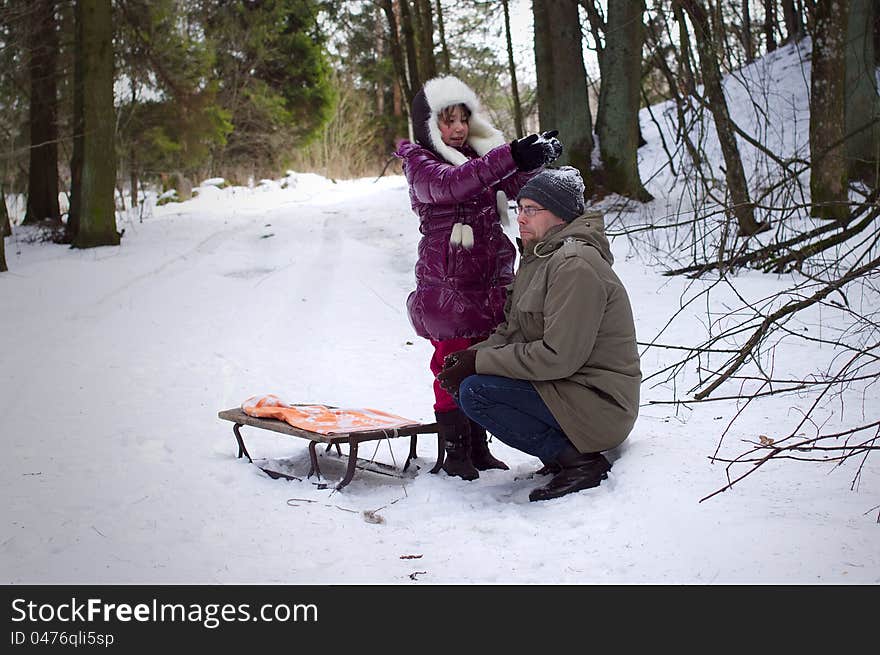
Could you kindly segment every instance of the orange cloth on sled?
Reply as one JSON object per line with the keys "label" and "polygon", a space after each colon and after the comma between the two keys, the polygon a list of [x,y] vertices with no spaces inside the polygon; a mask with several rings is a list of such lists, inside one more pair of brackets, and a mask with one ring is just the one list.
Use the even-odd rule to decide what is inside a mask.
{"label": "orange cloth on sled", "polygon": [[419,425],[416,421],[375,409],[367,408],[352,409],[348,408],[333,408],[323,405],[294,405],[286,403],[272,393],[249,397],[240,407],[244,413],[257,418],[271,418],[281,420],[295,427],[324,435],[343,434],[354,432],[396,428],[413,425]]}

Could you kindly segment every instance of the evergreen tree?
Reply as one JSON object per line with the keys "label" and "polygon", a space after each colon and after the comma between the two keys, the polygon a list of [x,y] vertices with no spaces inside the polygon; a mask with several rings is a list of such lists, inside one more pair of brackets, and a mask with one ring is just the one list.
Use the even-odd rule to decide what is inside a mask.
{"label": "evergreen tree", "polygon": [[396,75],[387,23],[381,7],[368,3],[343,2],[334,7],[330,17],[336,27],[332,48],[336,55],[331,64],[338,72],[338,78],[346,80],[360,96],[375,121],[376,141],[373,146],[379,151],[384,163],[394,147],[395,139],[407,134],[406,114],[400,101],[400,89]]}
{"label": "evergreen tree", "polygon": [[220,106],[230,114],[233,129],[225,146],[217,151],[218,165],[228,167],[246,167],[256,171],[274,172],[287,161],[287,153],[314,137],[329,118],[333,109],[334,93],[330,80],[330,69],[324,49],[325,38],[318,26],[318,3],[313,0],[274,0],[261,2],[202,0],[199,10],[206,38],[216,54],[213,77],[219,81],[218,98]]}
{"label": "evergreen tree", "polygon": [[29,78],[27,62],[27,17],[31,9],[27,4],[16,0],[0,0],[0,183],[9,193],[18,193],[26,190],[29,158],[29,103],[28,94]]}
{"label": "evergreen tree", "polygon": [[[180,0],[121,0],[117,32],[117,61],[121,74],[127,81],[128,92],[120,101],[119,156],[127,163],[133,198],[141,174],[181,181],[209,168],[212,149],[225,145],[227,136],[232,129],[228,112],[219,106],[217,99],[218,81],[211,79],[215,59],[213,49],[202,37],[197,13]],[[181,188],[178,196],[185,196]]]}

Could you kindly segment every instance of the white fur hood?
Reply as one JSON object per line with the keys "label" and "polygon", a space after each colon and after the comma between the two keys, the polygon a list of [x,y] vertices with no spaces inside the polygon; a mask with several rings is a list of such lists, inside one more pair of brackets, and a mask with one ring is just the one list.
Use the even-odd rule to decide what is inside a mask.
{"label": "white fur hood", "polygon": [[464,104],[471,112],[469,123],[469,135],[466,142],[481,156],[505,142],[503,134],[493,126],[482,109],[479,101],[474,93],[464,82],[453,76],[445,76],[428,80],[413,100],[412,117],[414,136],[419,144],[432,150],[453,165],[460,165],[469,160],[466,156],[454,148],[443,143],[437,118],[438,111],[451,105]]}

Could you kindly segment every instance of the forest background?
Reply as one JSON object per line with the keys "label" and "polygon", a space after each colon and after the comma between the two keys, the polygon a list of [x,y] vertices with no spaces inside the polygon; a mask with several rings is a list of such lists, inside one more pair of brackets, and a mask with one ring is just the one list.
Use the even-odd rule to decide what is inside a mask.
{"label": "forest background", "polygon": [[[642,223],[609,221],[615,234],[637,242],[672,274],[716,280],[687,301],[708,304],[716,288],[731,289],[740,269],[789,275],[790,285],[757,303],[743,300],[719,315],[706,311],[711,336],[702,343],[664,343],[661,333],[640,345],[682,353],[675,363],[646,377],[646,383],[671,383],[685,371],[697,370],[696,383],[675,391],[674,404],[740,399],[744,408],[763,396],[797,392],[816,398],[779,436],[758,440],[730,463],[747,464],[745,476],[770,459],[837,461],[863,459],[878,448],[880,417],[869,413],[847,426],[825,431],[818,410],[845,393],[874,394],[880,344],[877,304],[880,126],[877,66],[880,53],[879,0],[532,0],[289,0],[257,1],[179,0],[3,0],[0,6],[0,228],[5,238],[18,225],[35,227],[38,238],[84,248],[120,244],[119,215],[144,210],[151,189],[165,202],[186,201],[201,179],[249,186],[289,168],[339,179],[399,173],[391,153],[397,140],[409,136],[407,108],[424,79],[454,73],[473,87],[498,126],[512,139],[537,130],[558,129],[566,150],[558,164],[575,165],[585,176],[588,202],[618,212],[652,203],[638,164],[643,132],[638,112],[666,103],[662,117],[649,112],[652,121],[675,121],[674,139],[658,129],[669,171],[684,188],[679,210],[652,214]],[[796,152],[779,152],[767,110],[768,91],[737,71],[790,43],[801,44],[810,61],[809,144]],[[825,368],[793,378],[777,378],[768,364],[780,339],[819,341],[839,353]],[[755,128],[733,122],[724,84],[746,85]],[[818,336],[791,328],[796,315],[821,308],[836,328]],[[5,239],[0,239],[0,271],[6,271]]]}

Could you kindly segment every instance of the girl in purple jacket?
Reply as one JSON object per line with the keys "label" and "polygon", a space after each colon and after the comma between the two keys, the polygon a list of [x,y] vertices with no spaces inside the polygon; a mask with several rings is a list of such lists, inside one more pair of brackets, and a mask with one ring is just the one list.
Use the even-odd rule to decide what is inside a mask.
{"label": "girl in purple jacket", "polygon": [[515,197],[526,181],[561,154],[562,147],[552,131],[508,143],[482,112],[474,91],[455,77],[448,76],[428,80],[413,100],[411,116],[415,143],[403,140],[395,154],[402,159],[413,210],[419,217],[421,237],[415,271],[417,286],[407,300],[409,318],[417,334],[430,340],[435,350],[429,366],[434,375],[435,413],[440,436],[445,439],[446,457],[443,467],[447,474],[469,480],[479,477],[478,470],[509,468],[489,452],[485,430],[462,414],[453,398],[435,381],[447,355],[485,339],[502,320],[507,286],[513,282],[515,249],[501,228],[500,220],[507,221],[507,196]]}

